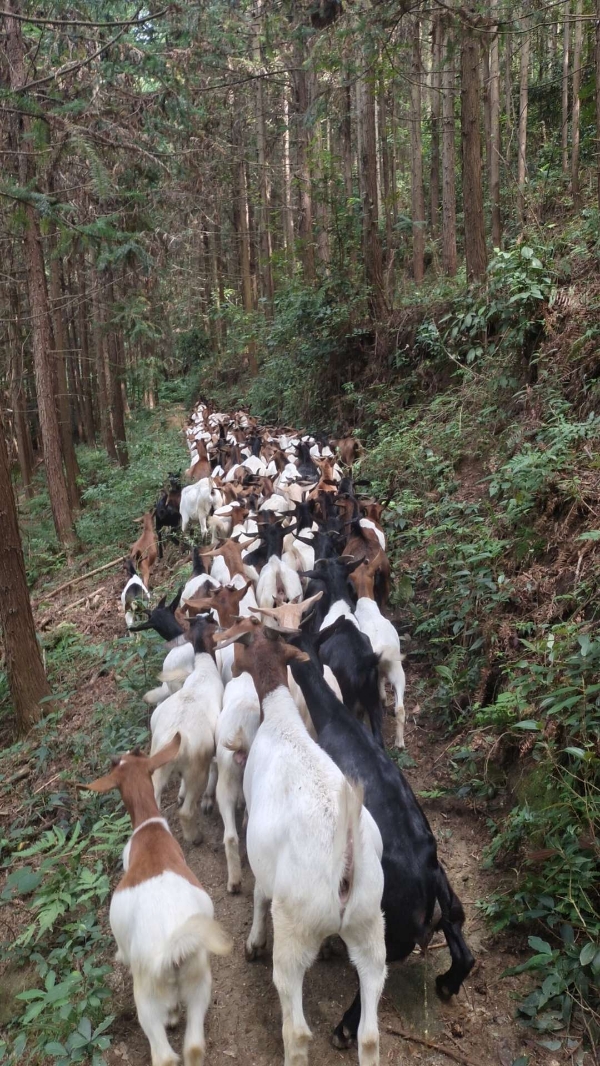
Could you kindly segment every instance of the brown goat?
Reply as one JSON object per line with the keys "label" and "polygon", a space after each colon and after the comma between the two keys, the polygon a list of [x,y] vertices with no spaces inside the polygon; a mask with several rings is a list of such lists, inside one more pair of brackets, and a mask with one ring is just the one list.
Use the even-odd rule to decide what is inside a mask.
{"label": "brown goat", "polygon": [[146,513],[142,518],[135,520],[143,523],[143,532],[130,549],[130,557],[141,576],[146,588],[150,589],[150,573],[158,558],[158,545],[154,525],[154,515],[152,511]]}

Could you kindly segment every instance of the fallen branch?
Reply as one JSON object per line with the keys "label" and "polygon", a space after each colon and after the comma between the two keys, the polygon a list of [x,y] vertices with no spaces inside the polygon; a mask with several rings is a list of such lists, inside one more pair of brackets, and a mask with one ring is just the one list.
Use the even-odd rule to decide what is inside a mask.
{"label": "fallen branch", "polygon": [[58,608],[59,612],[65,613],[74,608],[80,606],[93,597],[98,595],[102,589],[98,588],[89,592],[77,600],[67,605]]}
{"label": "fallen branch", "polygon": [[112,567],[125,560],[127,556],[122,555],[117,558],[85,574],[74,577],[56,588],[44,596],[42,602],[52,598],[60,592],[72,585],[80,582]]}
{"label": "fallen branch", "polygon": [[480,1066],[480,1063],[476,1063],[472,1060],[444,1046],[414,1035],[406,1031],[386,1026],[387,1033],[398,1036],[406,1040],[411,1041],[425,1047],[436,1051],[442,1054],[456,1062],[462,1066]]}

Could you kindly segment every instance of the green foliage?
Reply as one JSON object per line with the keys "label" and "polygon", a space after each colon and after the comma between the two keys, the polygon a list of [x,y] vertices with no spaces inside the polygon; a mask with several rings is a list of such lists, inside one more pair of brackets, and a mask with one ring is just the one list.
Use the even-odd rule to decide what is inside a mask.
{"label": "green foliage", "polygon": [[[565,580],[583,547],[598,537],[595,502],[600,421],[594,412],[580,418],[559,387],[551,357],[538,356],[537,381],[523,388],[523,353],[532,322],[550,289],[550,274],[526,247],[498,255],[490,267],[489,302],[475,293],[455,302],[439,324],[426,319],[416,332],[416,359],[443,380],[444,368],[455,367],[447,387],[404,408],[393,404],[400,386],[395,383],[371,395],[379,410],[367,456],[359,466],[377,497],[392,497],[386,516],[389,549],[395,569],[393,599],[417,643],[410,656],[425,656],[433,669],[428,696],[450,730],[460,729],[461,743],[448,753],[458,795],[513,800],[489,825],[493,835],[486,861],[490,867],[515,871],[481,905],[494,927],[541,928],[549,946],[520,967],[538,982],[519,1011],[540,1033],[553,1033],[566,1025],[585,1026],[592,1043],[598,1039],[600,940],[600,868],[598,842],[600,819],[600,644],[594,630],[600,612],[599,567],[593,555],[579,578]],[[559,564],[562,545],[574,562]]]}
{"label": "green foliage", "polygon": [[[130,831],[130,817],[115,805],[116,797],[76,792],[73,782],[90,780],[105,771],[110,754],[148,743],[146,714],[139,711],[140,697],[157,673],[161,659],[161,642],[139,644],[126,635],[107,643],[95,643],[66,621],[55,626],[44,638],[44,655],[53,693],[53,709],[25,739],[1,752],[0,760],[0,806],[15,803],[13,819],[0,837],[0,910],[19,906],[18,934],[1,946],[5,966],[0,982],[0,999],[5,1001],[6,1042],[0,1041],[0,1062],[12,1065],[53,1062],[57,1066],[85,1062],[100,1066],[109,1043],[113,1016],[108,976],[113,968],[105,961],[113,946],[106,921],[106,904],[120,852]],[[99,450],[79,449],[86,504],[80,520],[80,535],[97,560],[114,557],[117,544],[126,545],[132,533],[131,518],[153,502],[166,471],[181,466],[182,441],[175,408],[139,415],[130,429],[131,468],[125,472],[113,466]],[[86,730],[72,722],[75,694],[91,670],[115,678],[118,699],[86,708]],[[15,765],[28,764],[33,781],[16,804],[13,777]],[[26,526],[40,521],[38,498],[24,504]],[[8,710],[4,674],[0,674],[1,711]],[[43,530],[37,530],[35,543],[43,543]],[[19,986],[13,989],[12,975],[20,975]],[[0,923],[2,930],[12,928],[12,923]]]}

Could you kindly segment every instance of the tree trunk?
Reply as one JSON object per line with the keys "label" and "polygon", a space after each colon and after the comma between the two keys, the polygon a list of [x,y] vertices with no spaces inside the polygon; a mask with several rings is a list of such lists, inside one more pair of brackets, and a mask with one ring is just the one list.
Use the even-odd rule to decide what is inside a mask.
{"label": "tree trunk", "polygon": [[52,314],[52,323],[54,339],[54,357],[56,377],[57,408],[58,412],[67,490],[71,509],[76,512],[80,506],[80,496],[77,480],[80,475],[73,439],[70,397],[69,392],[66,361],[68,357],[68,347],[64,315],[64,301],[61,280],[61,266],[56,249],[56,224],[51,225],[50,295]]}
{"label": "tree trunk", "polygon": [[360,134],[359,140],[360,150],[359,169],[361,173],[363,231],[363,252],[366,282],[370,289],[369,300],[371,314],[376,320],[384,316],[386,310],[384,287],[382,252],[378,229],[377,196],[377,175],[375,121],[375,105],[373,89],[368,79],[361,77],[356,82],[357,96],[357,115]]}
{"label": "tree trunk", "polygon": [[562,115],[561,132],[562,170],[565,175],[569,172],[568,144],[569,110],[569,59],[571,32],[570,11],[570,0],[565,0],[564,9],[563,38],[562,83]]}
{"label": "tree trunk", "polygon": [[416,18],[412,25],[413,46],[412,53],[411,93],[411,179],[412,238],[413,252],[413,277],[417,285],[422,283],[424,275],[425,223],[425,207],[423,185],[423,166],[421,124],[421,79],[422,75],[420,45],[420,22]]}
{"label": "tree trunk", "polygon": [[432,59],[431,82],[431,156],[430,179],[430,215],[432,238],[437,239],[439,232],[440,182],[440,130],[441,108],[441,74],[442,52],[442,30],[440,16],[436,15],[432,20]]}
{"label": "tree trunk", "polygon": [[510,150],[513,138],[512,135],[514,127],[513,99],[512,88],[512,36],[509,30],[504,33],[505,53],[504,76],[505,110],[506,132],[506,163],[509,165],[511,154]]}
{"label": "tree trunk", "polygon": [[382,76],[379,81],[378,98],[378,107],[381,148],[381,166],[383,189],[383,205],[385,216],[386,246],[387,257],[389,261],[393,253],[393,221],[391,201],[391,179],[390,152],[388,134],[388,115],[385,80]]}
{"label": "tree trunk", "polygon": [[32,475],[33,471],[33,451],[29,423],[27,417],[27,398],[23,383],[23,359],[22,342],[18,325],[19,317],[18,290],[15,282],[12,278],[9,282],[9,300],[8,333],[10,360],[10,393],[17,444],[19,465],[24,489],[28,499],[33,497]]}
{"label": "tree trunk", "polygon": [[106,338],[104,332],[103,307],[100,291],[100,279],[94,266],[91,273],[92,288],[93,328],[97,382],[98,388],[98,402],[100,418],[101,434],[104,446],[110,458],[116,461],[118,457],[110,419],[109,402],[106,372],[105,344]]}
{"label": "tree trunk", "polygon": [[442,82],[442,260],[444,272],[449,276],[454,276],[457,271],[456,215],[455,169],[455,125],[454,102],[455,86],[454,63],[454,44],[450,29],[446,29],[444,35]]}
{"label": "tree trunk", "polygon": [[342,105],[341,136],[344,191],[346,199],[351,199],[353,195],[353,165],[351,115],[351,88],[349,84],[345,84],[342,89],[343,96]]}
{"label": "tree trunk", "polygon": [[[502,224],[500,200],[500,89],[499,46],[498,30],[497,25],[493,25],[490,43],[489,62],[490,70],[489,93],[490,115],[490,190],[491,208],[492,240],[494,248],[500,248],[502,237]],[[490,7],[490,13],[493,20],[497,17],[497,0],[491,0]]]}
{"label": "tree trunk", "polygon": [[520,49],[520,83],[519,106],[518,145],[518,208],[521,226],[525,226],[526,218],[526,200],[525,196],[526,180],[526,158],[527,136],[528,102],[529,59],[530,47],[530,37],[528,21],[523,21],[523,32]]}
{"label": "tree trunk", "polygon": [[[256,129],[258,160],[258,184],[259,198],[258,225],[260,245],[260,275],[267,314],[272,314],[274,290],[271,263],[272,252],[270,228],[270,192],[266,153],[266,133],[263,78],[260,76],[256,78]],[[260,73],[262,69],[260,34],[262,26],[262,0],[255,0],[255,23],[256,29],[253,39],[253,56],[255,66]]]}
{"label": "tree trunk", "polygon": [[480,121],[479,41],[464,27],[461,48],[461,121],[463,193],[466,271],[468,281],[479,279],[485,275],[487,262],[483,200]]}
{"label": "tree trunk", "polygon": [[40,700],[50,694],[50,689],[44,670],[33,618],[27,585],[26,574],[3,426],[0,421],[0,622],[2,631],[6,671],[15,715],[16,734],[24,734],[40,717]]}
{"label": "tree trunk", "polygon": [[600,0],[596,0],[595,44],[595,99],[596,121],[596,149],[597,183],[597,195],[598,209],[600,212]]}
{"label": "tree trunk", "polygon": [[311,285],[316,279],[316,274],[313,239],[313,219],[311,179],[309,157],[309,141],[307,124],[308,118],[308,95],[307,74],[304,68],[305,58],[305,48],[303,40],[297,36],[294,47],[294,70],[293,75],[294,99],[296,118],[297,158],[300,198],[299,223],[300,252],[305,281]]}
{"label": "tree trunk", "polygon": [[82,399],[84,430],[86,442],[91,445],[95,445],[95,430],[93,396],[93,379],[88,330],[88,323],[86,315],[86,295],[85,264],[83,253],[80,253],[78,260],[78,283],[77,287],[78,297],[78,326],[80,357],[80,373],[82,385]]}
{"label": "tree trunk", "polygon": [[289,103],[287,85],[283,92],[284,139],[283,144],[283,179],[282,183],[283,203],[282,219],[284,242],[291,273],[293,273],[293,269],[295,257],[294,236],[294,223],[292,205],[292,176],[290,154]]}
{"label": "tree trunk", "polygon": [[[114,328],[108,332],[108,344],[107,383],[113,432],[119,465],[125,469],[128,465],[128,454],[126,440],[123,387],[124,355],[121,338]],[[114,281],[111,268],[107,267],[107,292],[112,308],[116,302]]]}
{"label": "tree trunk", "polygon": [[583,38],[582,0],[576,0],[575,7],[575,28],[573,54],[572,107],[572,146],[571,169],[571,181],[574,206],[580,206],[579,162],[580,154],[580,98]]}
{"label": "tree trunk", "polygon": [[[54,523],[59,541],[69,549],[74,546],[76,539],[62,463],[60,431],[54,397],[54,376],[49,358],[52,347],[50,331],[50,315],[43,252],[39,222],[34,205],[28,202],[22,207],[25,217],[24,256],[32,321],[32,341],[37,399],[47,481]],[[11,17],[5,16],[6,43],[10,74],[10,86],[13,91],[20,89],[26,82],[24,59],[24,47],[20,23]],[[32,176],[29,156],[31,121],[27,116],[21,116],[17,147],[19,166],[19,179],[22,186],[28,186]],[[9,10],[17,11],[15,0],[9,0]],[[23,148],[22,141],[27,137],[27,155]]]}
{"label": "tree trunk", "polygon": [[[312,178],[314,197],[316,232],[316,250],[323,275],[328,275],[330,266],[329,225],[328,198],[323,165],[324,150],[323,145],[322,120],[317,116],[313,129],[313,142],[311,155],[312,161]],[[317,77],[313,72],[309,79],[309,105],[318,108],[318,93],[319,89]]]}

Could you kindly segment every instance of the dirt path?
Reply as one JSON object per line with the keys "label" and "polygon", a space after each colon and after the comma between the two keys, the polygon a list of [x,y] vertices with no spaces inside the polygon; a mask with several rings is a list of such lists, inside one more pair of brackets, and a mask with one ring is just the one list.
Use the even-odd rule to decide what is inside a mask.
{"label": "dirt path", "polygon": [[[444,1045],[474,1066],[510,1066],[520,1054],[529,1053],[531,1062],[551,1066],[553,1056],[531,1044],[527,1033],[514,1024],[511,994],[517,987],[516,979],[498,980],[503,970],[519,961],[504,943],[493,944],[474,903],[492,889],[494,878],[481,870],[481,853],[487,837],[483,822],[458,800],[450,805],[433,802],[425,805],[439,844],[439,852],[467,912],[467,937],[478,963],[458,998],[442,1005],[435,994],[434,976],[450,965],[446,947],[430,949],[426,958],[419,953],[391,968],[380,1010],[381,1062],[446,1066],[451,1060],[444,1055],[386,1032],[398,1026],[426,1040]],[[243,856],[243,887],[241,896],[227,896],[221,819],[216,811],[210,818],[203,817],[204,839],[200,846],[183,845],[188,861],[214,900],[216,915],[234,937],[235,948],[230,958],[213,960],[213,998],[207,1021],[207,1066],[272,1066],[283,1061],[279,1004],[271,978],[271,956],[249,965],[244,958],[244,944],[251,922],[253,878],[246,862],[240,813],[238,822]],[[306,976],[304,990],[305,1013],[313,1035],[309,1061],[316,1066],[340,1066],[357,1062],[357,1051],[339,1052],[329,1044],[330,1033],[353,996],[357,982],[341,941],[335,941],[333,958],[318,960]],[[146,1042],[137,1025],[129,976],[116,966],[115,979],[119,1014],[113,1047],[108,1057],[111,1066],[124,1062],[141,1066],[149,1061]],[[429,770],[446,745],[424,727],[423,716],[409,726],[407,746],[418,765],[407,773],[415,790],[426,775],[429,790],[436,783]],[[166,815],[180,841],[175,787],[167,798]],[[174,1047],[180,1047],[181,1031],[174,1033]],[[392,719],[387,720],[392,735]]]}

